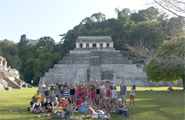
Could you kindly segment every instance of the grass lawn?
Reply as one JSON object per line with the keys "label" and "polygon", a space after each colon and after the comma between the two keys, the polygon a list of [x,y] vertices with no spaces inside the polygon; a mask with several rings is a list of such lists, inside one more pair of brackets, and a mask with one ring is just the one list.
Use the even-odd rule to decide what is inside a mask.
{"label": "grass lawn", "polygon": [[[136,91],[135,108],[134,110],[129,108],[128,113],[131,117],[127,118],[123,115],[110,114],[113,120],[121,120],[125,119],[134,120],[184,120],[185,118],[184,110],[185,96],[184,92],[164,92],[144,91]],[[26,111],[26,108],[30,106],[29,105],[31,98],[36,92],[37,88],[25,88],[21,89],[18,89],[10,91],[0,91],[0,120],[13,120],[11,119],[20,120],[36,120],[34,119],[43,120],[48,118],[36,118],[36,114]],[[137,87],[137,90],[165,90],[168,88],[166,87]],[[10,112],[8,111],[14,108],[19,110],[19,112]],[[127,103],[129,102],[129,98],[130,92],[128,91],[127,95]],[[78,114],[80,113],[74,115],[79,117],[85,115],[83,114]],[[127,89],[130,90],[130,87]],[[42,114],[44,113],[39,113]]]}

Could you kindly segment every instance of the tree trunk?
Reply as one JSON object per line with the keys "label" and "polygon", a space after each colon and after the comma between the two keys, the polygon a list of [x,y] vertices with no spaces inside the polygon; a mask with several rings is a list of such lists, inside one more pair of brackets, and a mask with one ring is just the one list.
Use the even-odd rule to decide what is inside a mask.
{"label": "tree trunk", "polygon": [[182,77],[183,84],[183,88],[185,91],[185,73]]}

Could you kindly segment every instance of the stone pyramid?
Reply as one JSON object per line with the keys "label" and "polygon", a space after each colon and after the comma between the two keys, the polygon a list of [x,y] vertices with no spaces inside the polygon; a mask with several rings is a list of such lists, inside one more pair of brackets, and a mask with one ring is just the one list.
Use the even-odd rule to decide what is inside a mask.
{"label": "stone pyramid", "polygon": [[[44,80],[45,83],[49,85],[59,83],[63,80],[69,84],[72,83],[74,84],[79,83],[87,83],[91,84],[95,82],[94,81],[96,78],[99,82],[104,81],[113,81],[115,85],[119,85],[121,84],[121,80],[124,80],[126,85],[131,87],[134,83],[137,86],[151,86],[151,83],[147,80],[146,73],[141,69],[136,67],[136,64],[132,64],[129,60],[120,53],[120,50],[115,50],[113,46],[113,42],[111,37],[109,36],[79,36],[76,42],[76,47],[73,51],[72,49],[69,54],[62,59],[64,60],[60,60],[59,63],[54,65],[54,68],[50,68],[48,72],[46,73],[45,73],[44,77],[41,77],[39,81]],[[161,86],[164,83],[160,83]]]}

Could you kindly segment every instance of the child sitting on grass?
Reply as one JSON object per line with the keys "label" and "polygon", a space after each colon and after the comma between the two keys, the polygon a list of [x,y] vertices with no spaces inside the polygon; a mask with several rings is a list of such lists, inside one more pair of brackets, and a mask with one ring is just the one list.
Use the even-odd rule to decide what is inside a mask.
{"label": "child sitting on grass", "polygon": [[30,106],[32,107],[28,107],[27,110],[28,111],[30,111],[30,108],[32,108],[34,103],[35,103],[35,97],[32,97],[32,101],[30,102]]}
{"label": "child sitting on grass", "polygon": [[43,112],[42,111],[41,104],[39,101],[39,98],[37,98],[35,103],[34,103],[32,108],[31,108],[30,112],[39,113]]}

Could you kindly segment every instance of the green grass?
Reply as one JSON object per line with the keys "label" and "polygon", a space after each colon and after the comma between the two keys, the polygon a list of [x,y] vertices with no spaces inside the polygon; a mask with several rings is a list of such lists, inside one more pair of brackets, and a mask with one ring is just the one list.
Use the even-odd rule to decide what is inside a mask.
{"label": "green grass", "polygon": [[[128,118],[127,118],[123,115],[121,115],[111,114],[112,119],[115,120],[121,120],[125,119],[132,120],[184,120],[185,115],[184,114],[184,99],[185,95],[184,92],[164,92],[144,91],[136,91],[135,108],[135,109],[128,110],[128,114],[132,117]],[[0,91],[0,120],[13,120],[11,119],[20,120],[36,120],[34,119],[43,120],[48,118],[36,118],[36,114],[26,111],[26,108],[30,106],[29,105],[31,98],[36,92],[37,88],[26,88],[22,89],[18,89],[10,91]],[[149,90],[153,89],[158,90],[165,90],[168,88],[166,87],[148,87],[150,88],[144,87],[137,87],[137,90]],[[19,112],[10,112],[8,111],[12,109],[15,108],[19,110]],[[128,91],[127,103],[129,102],[129,98],[130,92]],[[79,117],[85,115],[83,114],[78,114],[80,113],[74,115]],[[130,88],[127,89],[130,90]],[[42,114],[44,113],[39,113]]]}

